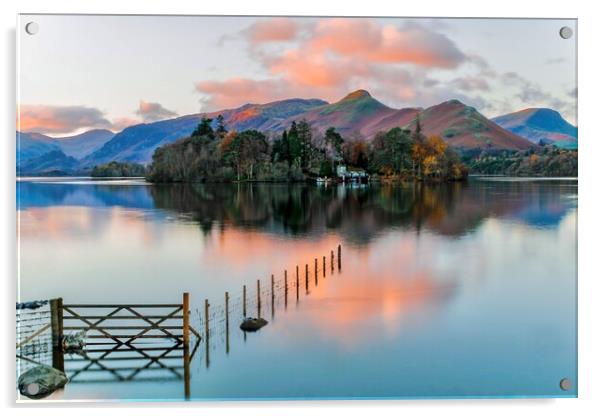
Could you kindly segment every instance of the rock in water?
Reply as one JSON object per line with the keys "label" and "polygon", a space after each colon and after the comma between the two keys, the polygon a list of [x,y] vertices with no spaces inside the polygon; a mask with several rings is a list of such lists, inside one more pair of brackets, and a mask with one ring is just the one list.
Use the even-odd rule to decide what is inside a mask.
{"label": "rock in water", "polygon": [[260,329],[269,323],[265,319],[261,318],[245,318],[241,324],[240,329],[246,332],[254,332]]}
{"label": "rock in water", "polygon": [[86,344],[86,331],[82,329],[82,331],[66,335],[63,337],[62,344],[63,352],[71,354],[80,354],[84,351]]}
{"label": "rock in water", "polygon": [[21,375],[18,380],[18,387],[21,394],[32,399],[41,399],[48,396],[57,390],[65,386],[68,381],[67,376],[61,371],[49,366],[41,365],[30,369]]}

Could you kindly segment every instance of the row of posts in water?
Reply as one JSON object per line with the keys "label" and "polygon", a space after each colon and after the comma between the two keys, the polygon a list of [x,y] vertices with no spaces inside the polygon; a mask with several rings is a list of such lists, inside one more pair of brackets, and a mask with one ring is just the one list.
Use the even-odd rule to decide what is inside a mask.
{"label": "row of posts in water", "polygon": [[[304,282],[306,295],[309,293],[310,283],[310,264],[305,264],[303,278],[300,273],[300,267],[297,265],[295,269],[294,281],[289,279],[288,270],[284,270],[284,306],[287,307],[289,298],[289,288],[293,288],[295,292],[294,296],[297,303],[299,302],[300,290]],[[210,304],[208,299],[204,300],[204,340],[207,363],[208,366],[208,359],[210,332]],[[226,352],[229,353],[229,333],[230,319],[229,315],[230,303],[230,296],[229,292],[225,292],[224,303],[224,320],[226,339]],[[335,267],[340,271],[342,267],[342,262],[341,245],[339,244],[337,248],[336,259],[334,250],[330,250],[330,270],[334,273]],[[256,282],[256,306],[257,318],[261,318],[262,308],[261,283],[259,278]],[[242,298],[242,314],[245,319],[248,315],[247,305],[248,301],[248,294],[247,285],[243,285]],[[272,316],[274,313],[274,303],[276,295],[274,275],[272,273],[270,281],[270,293]],[[313,275],[315,286],[318,286],[320,270],[319,263],[319,258],[314,259]],[[322,277],[326,277],[327,265],[327,256],[322,256]]]}

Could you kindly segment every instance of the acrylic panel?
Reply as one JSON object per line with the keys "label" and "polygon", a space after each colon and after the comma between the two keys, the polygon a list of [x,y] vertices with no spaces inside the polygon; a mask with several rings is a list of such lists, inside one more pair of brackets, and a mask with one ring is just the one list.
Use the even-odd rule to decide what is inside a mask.
{"label": "acrylic panel", "polygon": [[16,312],[17,399],[115,401],[577,397],[577,53],[576,19],[500,19],[472,18],[45,15],[31,14],[18,16],[16,168],[19,270]]}

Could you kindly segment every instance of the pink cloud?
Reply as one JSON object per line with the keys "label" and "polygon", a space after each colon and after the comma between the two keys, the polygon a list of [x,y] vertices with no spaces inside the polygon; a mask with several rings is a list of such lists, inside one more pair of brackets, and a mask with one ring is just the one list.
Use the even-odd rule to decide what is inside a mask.
{"label": "pink cloud", "polygon": [[207,111],[238,107],[247,103],[263,103],[292,98],[319,98],[331,101],[342,97],[343,88],[324,86],[309,86],[292,83],[287,80],[280,78],[264,80],[257,80],[246,78],[233,78],[221,81],[203,81],[196,84],[196,91],[209,97],[204,103]]}
{"label": "pink cloud", "polygon": [[284,87],[284,82],[277,80],[255,80],[243,78],[232,78],[224,81],[203,81],[196,84],[197,91],[210,97],[206,104],[211,109],[217,109],[237,107],[245,103],[261,103],[274,100],[279,95],[279,91]]}
{"label": "pink cloud", "polygon": [[369,74],[369,70],[365,64],[361,62],[353,60],[330,57],[322,53],[308,53],[298,50],[289,50],[269,63],[269,69],[274,74],[280,74],[290,82],[310,86],[331,87],[347,83],[352,77],[359,76],[365,76]]}
{"label": "pink cloud", "polygon": [[321,52],[333,52],[345,56],[359,58],[366,61],[377,63],[408,63],[428,67],[455,68],[467,58],[448,37],[415,23],[407,23],[402,27],[391,25],[382,26],[370,20],[360,19],[339,18],[320,21],[317,25],[314,34],[309,40],[309,48]]}
{"label": "pink cloud", "polygon": [[47,134],[63,134],[72,132],[82,128],[111,128],[111,123],[105,117],[103,112],[96,108],[81,106],[62,106],[40,105],[20,105],[18,113],[17,127],[20,131],[27,132],[35,132]]}
{"label": "pink cloud", "polygon": [[249,41],[255,44],[270,42],[286,41],[293,40],[297,34],[298,27],[295,21],[289,18],[272,18],[265,20],[261,20],[250,26],[247,32]]}
{"label": "pink cloud", "polygon": [[148,102],[141,100],[139,104],[139,109],[134,113],[139,116],[146,122],[152,122],[177,116],[177,113],[172,111],[165,108],[159,103]]}
{"label": "pink cloud", "polygon": [[[249,102],[259,103],[294,97],[305,98],[320,98],[335,102],[350,91],[361,88],[370,90],[377,96],[397,104],[416,103],[424,95],[436,95],[443,88],[425,75],[432,68],[451,69],[470,59],[461,52],[449,38],[417,23],[408,22],[400,26],[383,25],[371,19],[353,18],[320,19],[309,24],[301,26],[289,17],[258,21],[244,32],[249,44],[251,54],[272,78],[257,80],[246,78],[235,78],[219,81],[203,81],[196,84],[197,91],[207,96],[206,104],[212,109],[236,107]],[[469,83],[474,89],[479,87],[476,78]],[[276,41],[288,41],[281,45],[264,45]],[[428,91],[420,91],[421,86],[429,84],[429,88],[421,88]]]}
{"label": "pink cloud", "polygon": [[122,117],[113,120],[111,130],[117,132],[121,131],[128,127],[134,125],[139,124],[142,122],[138,119],[137,119],[126,117]]}

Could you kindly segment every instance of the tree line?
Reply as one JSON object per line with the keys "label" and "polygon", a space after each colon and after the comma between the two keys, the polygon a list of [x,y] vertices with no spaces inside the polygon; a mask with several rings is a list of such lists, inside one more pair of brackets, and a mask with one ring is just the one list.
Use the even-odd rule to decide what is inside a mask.
{"label": "tree line", "polygon": [[550,144],[538,149],[530,149],[525,151],[509,152],[496,155],[484,155],[468,161],[471,173],[491,175],[518,176],[563,177],[574,177],[578,176],[578,151],[572,150],[561,149]]}
{"label": "tree line", "polygon": [[363,170],[369,174],[391,179],[446,180],[460,180],[466,177],[467,171],[456,152],[448,146],[441,137],[435,136],[426,137],[422,132],[419,120],[414,131],[396,127],[386,132],[378,133],[370,143],[359,138],[345,138],[332,126],[322,134],[316,133],[305,119],[293,123],[278,136],[270,137],[256,130],[235,131],[227,129],[221,115],[214,120],[204,117],[190,136],[159,148],[155,152],[146,178],[154,182],[255,181],[303,181],[309,178],[322,177],[337,177],[337,166],[342,165],[350,169]]}
{"label": "tree line", "polygon": [[93,177],[142,177],[146,175],[146,168],[143,164],[113,161],[105,164],[94,166],[90,174]]}

